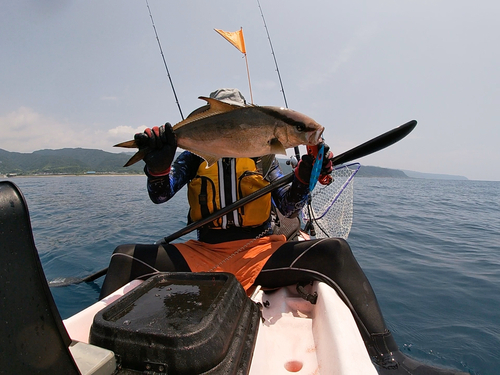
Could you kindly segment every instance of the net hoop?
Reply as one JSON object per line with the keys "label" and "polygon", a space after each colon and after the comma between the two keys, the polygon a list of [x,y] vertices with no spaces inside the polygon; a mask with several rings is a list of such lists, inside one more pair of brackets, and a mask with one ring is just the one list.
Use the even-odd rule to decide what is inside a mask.
{"label": "net hoop", "polygon": [[343,165],[336,167],[332,173],[333,181],[330,185],[323,185],[317,184],[314,190],[311,192],[309,202],[302,210],[302,221],[309,230],[313,228],[311,235],[316,238],[325,238],[338,237],[347,239],[352,225],[353,213],[353,178],[360,168],[360,163],[350,163],[352,164]]}

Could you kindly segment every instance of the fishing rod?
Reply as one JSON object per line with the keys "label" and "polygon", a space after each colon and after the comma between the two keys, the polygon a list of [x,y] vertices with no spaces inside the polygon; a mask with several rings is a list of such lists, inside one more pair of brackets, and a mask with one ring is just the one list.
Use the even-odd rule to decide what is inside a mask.
{"label": "fishing rod", "polygon": [[[408,135],[417,126],[417,121],[413,120],[380,135],[333,158],[331,163],[335,166],[343,164],[379,151],[399,141]],[[188,225],[180,230],[163,239],[160,243],[167,243],[185,235],[205,224],[217,219],[219,217],[242,206],[252,200],[257,199],[275,189],[290,183],[293,180],[294,174],[293,172],[273,182],[269,185],[256,191],[226,207],[225,209],[218,210],[206,218]],[[49,287],[60,287],[77,284],[84,282],[92,282],[107,273],[108,268],[105,268],[83,278],[76,278],[72,277],[66,278],[59,278],[48,282]]]}
{"label": "fishing rod", "polygon": [[152,24],[156,38],[160,51],[163,61],[167,74],[174,96],[177,105],[181,116],[182,120],[184,120],[184,118],[178,98],[173,84],[166,61],[162,48],[157,32],[151,11],[148,1],[149,0],[146,0],[146,4],[149,12],[149,14]]}
{"label": "fishing rod", "polygon": [[[278,65],[277,60],[272,43],[267,25],[263,12],[262,8],[260,4],[259,0],[257,0],[257,2],[261,15],[268,39],[271,51],[275,65],[281,89],[281,93],[282,93],[286,109],[287,107],[288,109],[288,105],[282,80]],[[296,159],[299,160],[300,158],[300,151],[298,146],[295,146],[294,149]]]}
{"label": "fishing rod", "polygon": [[282,94],[283,94],[284,104],[285,102],[285,107],[288,108],[288,106],[284,89],[279,69],[276,57],[272,43],[268,29],[262,9],[259,0],[257,0],[257,3],[260,10],[261,15],[266,32],[269,42],[271,51],[274,61],[276,67],[276,71],[278,76]]}

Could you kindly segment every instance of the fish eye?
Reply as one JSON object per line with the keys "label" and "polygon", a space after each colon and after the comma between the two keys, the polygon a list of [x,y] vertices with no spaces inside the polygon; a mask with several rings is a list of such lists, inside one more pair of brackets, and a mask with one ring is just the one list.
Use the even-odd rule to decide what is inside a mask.
{"label": "fish eye", "polygon": [[302,132],[306,130],[306,128],[305,124],[301,123],[296,125],[296,129],[300,132]]}

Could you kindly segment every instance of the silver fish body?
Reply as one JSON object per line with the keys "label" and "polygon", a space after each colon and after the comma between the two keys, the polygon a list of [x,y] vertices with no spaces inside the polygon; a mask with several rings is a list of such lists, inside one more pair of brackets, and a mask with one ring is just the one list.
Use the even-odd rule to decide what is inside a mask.
{"label": "silver fish body", "polygon": [[[278,107],[254,106],[254,105],[242,107],[225,103],[211,98],[199,97],[208,102],[211,107],[207,110],[193,115],[177,124],[173,128],[178,147],[189,151],[205,159],[209,167],[222,157],[258,157],[273,154],[286,154],[286,149],[301,145],[316,145],[320,142],[324,128],[308,116],[292,110]],[[130,165],[144,157],[148,150],[141,150],[125,165]],[[134,140],[115,145],[119,147],[136,147]]]}

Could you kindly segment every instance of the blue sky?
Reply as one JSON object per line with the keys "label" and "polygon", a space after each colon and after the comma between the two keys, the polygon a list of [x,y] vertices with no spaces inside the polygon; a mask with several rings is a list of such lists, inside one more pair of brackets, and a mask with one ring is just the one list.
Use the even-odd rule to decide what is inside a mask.
{"label": "blue sky", "polygon": [[[500,113],[500,25],[500,3],[493,1],[476,2],[444,0],[436,1],[279,1],[260,0],[278,62],[289,107],[309,115],[324,126],[326,140],[336,155],[412,119],[419,122],[413,133],[396,145],[360,160],[363,164],[433,173],[463,175],[471,179],[500,181],[500,169],[495,166],[500,159],[498,120]],[[131,138],[136,131],[168,121],[176,124],[180,117],[163,64],[145,1],[115,0],[106,1],[18,0],[4,3],[0,15],[0,149],[25,153],[47,148],[82,147],[117,152],[111,145]],[[158,33],[184,116],[204,103],[196,98],[222,87],[238,87],[250,99],[245,62],[241,54],[212,29],[235,31],[243,26],[255,104],[280,106],[284,104],[262,17],[256,0],[184,1],[149,0]]]}

